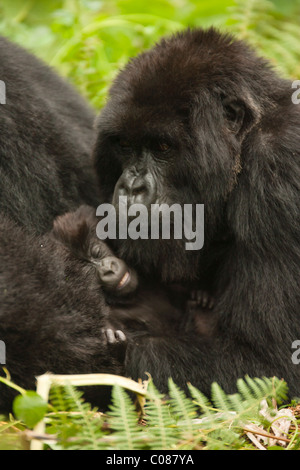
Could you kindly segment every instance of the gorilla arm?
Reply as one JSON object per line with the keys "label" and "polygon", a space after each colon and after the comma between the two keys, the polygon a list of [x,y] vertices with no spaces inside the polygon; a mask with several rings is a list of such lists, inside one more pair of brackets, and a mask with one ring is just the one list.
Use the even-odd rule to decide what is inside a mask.
{"label": "gorilla arm", "polygon": [[[228,393],[235,393],[237,379],[247,375],[253,377],[276,376],[287,381],[291,396],[295,396],[299,392],[294,385],[300,370],[291,362],[292,344],[297,335],[295,330],[296,320],[292,315],[288,318],[282,316],[282,307],[292,312],[292,295],[282,300],[282,291],[274,289],[274,283],[279,283],[278,278],[274,279],[274,263],[280,260],[264,260],[258,268],[258,256],[236,247],[232,251],[232,256],[239,256],[240,262],[234,273],[230,264],[224,266],[224,270],[228,270],[229,281],[221,294],[216,298],[213,312],[218,324],[215,335],[210,337],[183,333],[175,337],[165,336],[153,338],[144,337],[130,346],[128,352],[128,360],[126,364],[126,374],[136,379],[143,376],[145,372],[150,373],[154,382],[162,392],[167,393],[168,378],[171,377],[184,390],[188,381],[209,396],[212,382],[216,381]],[[282,266],[276,272],[282,272],[280,281],[283,285],[288,274]],[[248,282],[257,294],[252,297]],[[266,294],[271,291],[275,292],[276,299]],[[242,298],[243,300],[243,312],[239,313]],[[293,290],[296,286],[290,285],[287,289]]]}

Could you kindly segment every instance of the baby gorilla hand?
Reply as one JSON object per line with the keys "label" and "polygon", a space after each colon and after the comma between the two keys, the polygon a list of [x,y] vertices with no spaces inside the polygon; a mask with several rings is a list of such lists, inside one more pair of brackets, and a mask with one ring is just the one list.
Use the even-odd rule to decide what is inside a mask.
{"label": "baby gorilla hand", "polygon": [[187,303],[187,308],[194,309],[192,308],[196,309],[198,308],[207,309],[206,308],[210,310],[213,308],[214,304],[214,298],[207,293],[209,292],[202,290],[193,290],[190,295],[190,299]]}
{"label": "baby gorilla hand", "polygon": [[190,297],[186,304],[186,309],[184,318],[184,322],[182,324],[182,328],[185,332],[190,333],[194,333],[199,336],[210,336],[214,333],[216,324],[216,320],[212,310],[214,306],[214,299],[206,291],[202,290],[195,290],[191,292]]}
{"label": "baby gorilla hand", "polygon": [[103,334],[107,344],[107,348],[110,356],[116,359],[121,365],[124,364],[126,355],[127,345],[127,339],[123,331],[119,330],[115,330],[112,328],[108,328],[103,330]]}

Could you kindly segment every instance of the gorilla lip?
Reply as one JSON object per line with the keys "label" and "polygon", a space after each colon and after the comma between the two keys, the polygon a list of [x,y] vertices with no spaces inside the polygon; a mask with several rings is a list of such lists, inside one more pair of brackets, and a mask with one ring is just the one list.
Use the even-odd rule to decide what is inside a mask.
{"label": "gorilla lip", "polygon": [[117,287],[117,289],[121,289],[125,287],[129,281],[130,279],[130,275],[129,271],[127,271],[122,278],[119,283]]}

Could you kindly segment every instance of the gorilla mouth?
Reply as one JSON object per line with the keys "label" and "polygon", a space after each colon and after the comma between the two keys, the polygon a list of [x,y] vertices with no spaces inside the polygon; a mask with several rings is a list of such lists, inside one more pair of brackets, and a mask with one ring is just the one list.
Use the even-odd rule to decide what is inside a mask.
{"label": "gorilla mouth", "polygon": [[119,283],[117,287],[118,290],[122,289],[127,285],[130,280],[131,277],[129,271],[127,271],[122,278]]}

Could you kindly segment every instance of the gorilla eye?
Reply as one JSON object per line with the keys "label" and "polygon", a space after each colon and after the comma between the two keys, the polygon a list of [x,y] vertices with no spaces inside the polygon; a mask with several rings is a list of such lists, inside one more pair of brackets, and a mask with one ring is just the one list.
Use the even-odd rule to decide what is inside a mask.
{"label": "gorilla eye", "polygon": [[124,139],[120,139],[119,142],[120,147],[124,149],[127,149],[131,147],[130,142],[128,140]]}
{"label": "gorilla eye", "polygon": [[159,145],[159,147],[158,145],[160,151],[165,152],[169,150],[170,148],[169,144],[168,144],[165,142],[160,142]]}
{"label": "gorilla eye", "polygon": [[245,116],[245,113],[244,108],[241,103],[238,102],[228,98],[223,99],[223,104],[225,112],[226,118],[227,118],[230,125],[230,128],[237,134],[238,134],[242,127]]}
{"label": "gorilla eye", "polygon": [[91,247],[91,251],[90,251],[92,259],[93,258],[100,258],[102,255],[102,251],[100,246],[98,245],[94,245]]}

